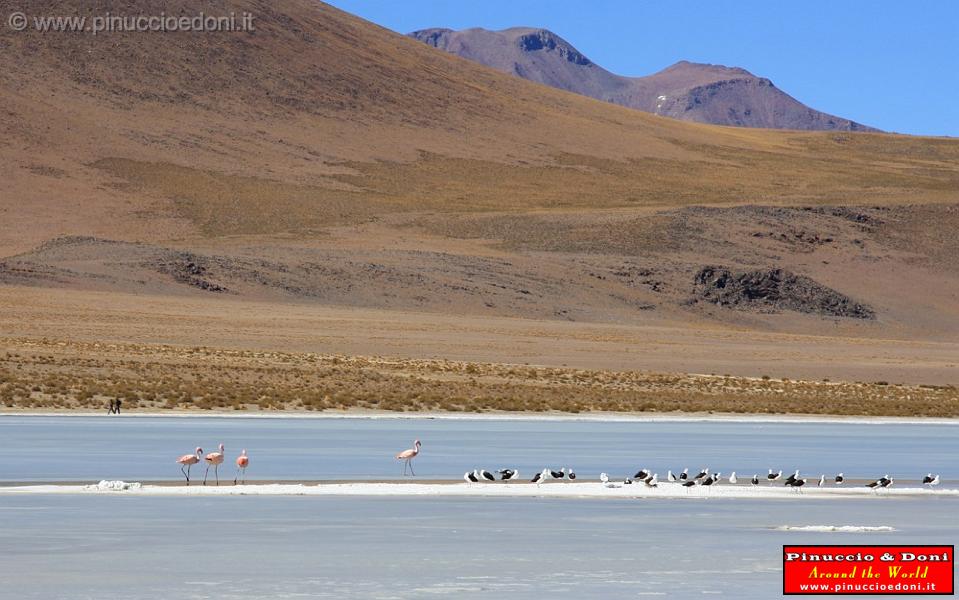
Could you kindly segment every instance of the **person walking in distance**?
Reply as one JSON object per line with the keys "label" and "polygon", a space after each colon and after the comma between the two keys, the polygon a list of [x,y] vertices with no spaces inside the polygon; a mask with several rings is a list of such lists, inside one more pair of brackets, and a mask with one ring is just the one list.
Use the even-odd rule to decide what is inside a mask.
{"label": "person walking in distance", "polygon": [[116,410],[115,400],[111,399],[109,402],[108,416],[110,414],[114,414]]}
{"label": "person walking in distance", "polygon": [[117,398],[115,402],[115,414],[119,415],[122,402],[121,398]]}

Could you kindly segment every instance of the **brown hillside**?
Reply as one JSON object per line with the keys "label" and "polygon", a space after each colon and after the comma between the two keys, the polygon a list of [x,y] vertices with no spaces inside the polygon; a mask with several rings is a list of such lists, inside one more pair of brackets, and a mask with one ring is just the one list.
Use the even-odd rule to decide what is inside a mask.
{"label": "brown hillside", "polygon": [[[329,383],[341,391],[313,406],[370,406],[365,398],[388,391],[390,407],[430,406],[426,400],[465,393],[464,408],[481,394],[512,395],[498,407],[584,409],[563,399],[566,387],[542,396],[538,371],[522,364],[556,366],[556,377],[580,379],[563,365],[593,370],[653,371],[943,385],[954,383],[959,354],[959,246],[959,141],[865,133],[804,133],[719,127],[674,121],[540,86],[441,52],[312,0],[169,1],[31,2],[30,15],[254,13],[253,33],[37,33],[0,29],[0,348],[0,405],[77,406],[102,400],[95,392],[148,394],[161,406],[188,404],[213,393],[246,394],[231,363],[191,371],[165,365],[165,347],[301,352],[476,361],[463,369],[491,374],[479,385],[420,380],[421,370],[403,371],[411,385],[402,387],[365,368]],[[793,396],[763,395],[760,404],[743,396],[740,385],[766,393],[762,381],[713,378],[704,397],[699,377],[667,377],[675,398],[652,404],[635,394],[605,411],[647,408],[841,412],[845,414],[952,414],[952,405],[932,406],[945,387],[838,386],[781,384]],[[282,380],[259,380],[278,406],[301,406]],[[104,362],[103,347],[125,344],[120,357]],[[127,370],[143,353],[149,370]],[[46,347],[70,348],[53,359]],[[24,9],[0,0],[5,12]]]}
{"label": "brown hillside", "polygon": [[[58,234],[83,234],[154,240],[202,234],[308,232],[332,223],[355,222],[388,211],[667,206],[695,203],[784,203],[941,201],[954,199],[959,183],[959,143],[951,140],[856,134],[804,134],[730,129],[679,123],[534,85],[435,50],[313,0],[163,2],[166,14],[252,12],[254,33],[110,33],[101,35],[2,31],[0,38],[0,129],[3,135],[0,247],[4,254],[27,249]],[[34,2],[29,14],[153,14],[153,2],[102,2]]]}

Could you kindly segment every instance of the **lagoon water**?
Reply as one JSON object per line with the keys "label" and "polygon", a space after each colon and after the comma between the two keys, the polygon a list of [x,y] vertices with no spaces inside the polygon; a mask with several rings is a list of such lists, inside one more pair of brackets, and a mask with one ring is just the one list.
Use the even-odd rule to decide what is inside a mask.
{"label": "lagoon water", "polygon": [[[808,501],[643,500],[469,499],[282,497],[170,497],[30,495],[16,497],[0,496],[0,582],[0,599],[150,599],[364,598],[401,599],[426,598],[631,598],[654,596],[685,598],[719,595],[731,598],[773,599],[781,593],[782,543],[954,543],[959,533],[956,499]],[[786,532],[771,529],[781,525],[847,524],[893,526],[897,531],[865,534]]]}
{"label": "lagoon water", "polygon": [[403,468],[391,455],[410,446],[415,437],[423,441],[422,455],[414,463],[419,478],[458,479],[466,469],[513,467],[530,476],[545,466],[574,468],[581,477],[595,478],[603,470],[615,477],[633,473],[642,466],[661,472],[703,468],[748,476],[774,468],[788,472],[797,467],[807,474],[844,472],[847,477],[873,478],[887,473],[905,483],[934,470],[947,480],[959,481],[959,424],[885,424],[699,421],[632,422],[501,420],[165,417],[91,417],[0,416],[0,481],[96,481],[102,479],[149,480],[182,478],[175,459],[201,445],[208,453],[224,442],[228,460],[223,470],[233,479],[232,460],[244,447],[251,455],[250,479],[376,479],[401,478]]}
{"label": "lagoon water", "polygon": [[[952,497],[824,499],[617,499],[259,496],[159,497],[105,493],[88,495],[0,494],[0,598],[120,598],[138,600],[177,598],[583,598],[692,597],[773,598],[781,593],[781,546],[785,543],[954,543],[959,535],[959,499]],[[659,470],[703,467],[752,475],[769,467],[870,477],[886,472],[905,481],[935,469],[948,484],[959,478],[959,445],[956,425],[701,422],[479,421],[426,419],[284,419],[48,417],[0,416],[0,478],[7,481],[127,479],[174,479],[180,474],[172,460],[199,444],[209,451],[222,440],[230,457],[245,446],[252,456],[250,479],[378,479],[399,477],[402,468],[390,456],[419,436],[425,445],[416,465],[419,478],[458,478],[466,468],[515,466],[529,473],[543,465],[575,467],[581,478],[593,478],[602,470],[622,476],[644,465]],[[893,527],[894,531],[850,534],[776,530],[782,526],[844,525]]]}

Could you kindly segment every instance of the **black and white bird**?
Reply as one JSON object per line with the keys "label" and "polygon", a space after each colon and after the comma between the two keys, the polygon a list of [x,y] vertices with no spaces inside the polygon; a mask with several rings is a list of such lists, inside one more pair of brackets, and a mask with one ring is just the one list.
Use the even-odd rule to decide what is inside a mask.
{"label": "black and white bird", "polygon": [[773,473],[772,469],[769,469],[769,471],[767,477],[767,481],[772,482],[774,482],[780,478],[781,478],[782,474],[782,470],[778,471],[778,473]]}
{"label": "black and white bird", "polygon": [[800,488],[807,483],[807,479],[797,478],[792,481],[786,484],[787,485],[792,487],[798,491],[801,491]]}
{"label": "black and white bird", "polygon": [[642,468],[637,472],[634,475],[633,479],[638,480],[643,480],[650,475],[650,474],[646,468]]}
{"label": "black and white bird", "polygon": [[930,487],[938,485],[940,482],[940,478],[939,474],[933,475],[932,473],[928,473],[922,480],[922,484]]}
{"label": "black and white bird", "polygon": [[686,488],[690,488],[696,486],[698,481],[694,480],[685,480],[681,485]]}
{"label": "black and white bird", "polygon": [[564,468],[559,471],[550,470],[550,474],[551,478],[556,479],[563,479],[565,475],[565,468]]}
{"label": "black and white bird", "polygon": [[476,470],[472,471],[467,471],[464,475],[464,480],[470,483],[475,483],[479,481],[479,479],[476,474]]}
{"label": "black and white bird", "polygon": [[892,484],[892,480],[889,477],[887,473],[884,476],[873,482],[866,485],[872,489],[883,488],[887,487]]}
{"label": "black and white bird", "polygon": [[519,471],[515,469],[501,469],[497,472],[501,475],[500,476],[501,481],[510,481],[519,477]]}
{"label": "black and white bird", "polygon": [[728,480],[730,484],[734,484],[738,483],[738,479],[734,470],[730,475],[728,479]]}
{"label": "black and white bird", "polygon": [[751,485],[755,486],[759,485],[760,482],[758,474],[754,474],[754,475],[750,481]]}
{"label": "black and white bird", "polygon": [[572,468],[566,468],[567,479],[574,480],[576,479],[576,475]]}
{"label": "black and white bird", "polygon": [[678,478],[681,481],[686,481],[688,478],[688,468],[684,468],[684,469]]}
{"label": "black and white bird", "polygon": [[799,479],[799,469],[795,470],[793,474],[789,475],[785,481],[784,485],[791,485],[796,481]]}
{"label": "black and white bird", "polygon": [[842,473],[838,473],[840,474],[837,474],[834,481],[836,485],[842,485],[844,481],[844,474]]}
{"label": "black and white bird", "polygon": [[658,474],[653,474],[653,475],[644,480],[644,484],[648,487],[654,488],[658,487]]}
{"label": "black and white bird", "polygon": [[893,485],[894,481],[894,480],[887,475],[887,476],[883,478],[880,482],[881,487],[883,488],[887,488]]}
{"label": "black and white bird", "polygon": [[545,477],[549,470],[545,469],[541,472],[536,473],[530,481],[532,483],[536,483],[538,486],[544,479],[544,475]]}
{"label": "black and white bird", "polygon": [[673,474],[671,470],[668,470],[667,475],[667,481],[670,482],[676,482],[677,480],[676,476]]}
{"label": "black and white bird", "polygon": [[710,475],[701,480],[701,485],[705,486],[709,486],[713,485],[716,481],[716,479],[714,479],[712,475]]}
{"label": "black and white bird", "polygon": [[824,486],[825,482],[825,475],[821,473],[821,476],[817,484],[817,487],[821,488]]}
{"label": "black and white bird", "polygon": [[625,485],[629,485],[633,484],[633,480],[630,478],[628,477],[624,479],[623,484]]}
{"label": "black and white bird", "polygon": [[482,469],[479,474],[484,480],[491,481],[496,481],[496,479],[494,475],[488,471],[484,469]]}
{"label": "black and white bird", "polygon": [[603,472],[600,475],[600,481],[605,484],[609,483],[609,478],[607,473]]}
{"label": "black and white bird", "polygon": [[700,473],[696,475],[695,479],[702,479],[708,476],[709,474],[709,469],[710,468],[706,467],[702,469]]}

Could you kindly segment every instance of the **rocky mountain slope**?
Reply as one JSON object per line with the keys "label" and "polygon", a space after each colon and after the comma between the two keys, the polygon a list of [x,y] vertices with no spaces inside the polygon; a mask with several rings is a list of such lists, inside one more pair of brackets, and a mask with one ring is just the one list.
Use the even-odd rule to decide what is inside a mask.
{"label": "rocky mountain slope", "polygon": [[447,29],[427,29],[409,33],[413,38],[440,49],[531,81],[635,109],[683,120],[721,125],[798,130],[870,131],[875,129],[847,119],[827,114],[808,107],[776,87],[769,79],[757,76],[743,69],[681,61],[657,73],[644,77],[625,77],[614,74],[594,63],[564,39],[549,30],[517,27],[496,32],[478,28],[459,31]]}

